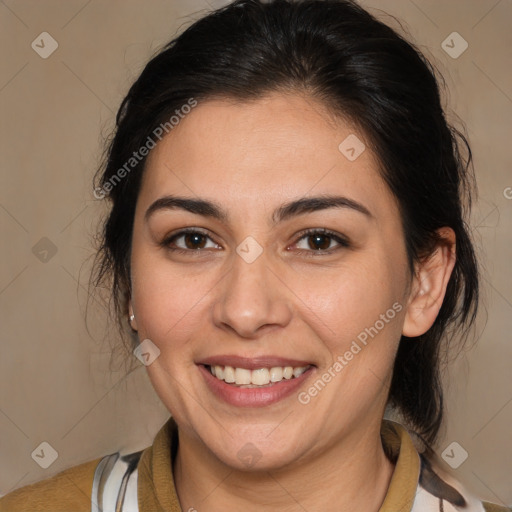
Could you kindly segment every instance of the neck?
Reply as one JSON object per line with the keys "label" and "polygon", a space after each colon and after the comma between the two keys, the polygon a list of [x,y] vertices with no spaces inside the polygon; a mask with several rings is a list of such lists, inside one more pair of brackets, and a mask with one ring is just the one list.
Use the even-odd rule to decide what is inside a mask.
{"label": "neck", "polygon": [[213,512],[233,512],[241,510],[299,512],[306,510],[321,510],[325,512],[336,512],[353,510],[378,511],[386,495],[394,468],[393,464],[387,459],[380,442],[380,422],[362,430],[354,429],[352,435],[344,437],[315,456],[308,457],[284,469],[269,471],[251,472],[239,471],[226,465],[212,454],[205,454],[204,448],[197,440],[180,433],[178,453],[174,465],[174,479],[182,510],[206,510]]}

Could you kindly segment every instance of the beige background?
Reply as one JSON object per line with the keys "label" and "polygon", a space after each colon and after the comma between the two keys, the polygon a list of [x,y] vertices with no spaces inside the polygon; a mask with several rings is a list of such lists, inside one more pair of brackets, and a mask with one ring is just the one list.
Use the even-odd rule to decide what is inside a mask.
{"label": "beige background", "polygon": [[[117,450],[130,451],[147,446],[169,415],[153,391],[142,366],[128,375],[121,367],[109,369],[110,345],[101,339],[105,329],[101,306],[92,307],[88,334],[83,316],[93,236],[103,205],[92,197],[91,179],[101,152],[101,134],[107,134],[120,101],[150,55],[183,25],[198,17],[197,10],[220,6],[223,2],[168,0],[135,1],[77,0],[6,0],[0,3],[0,45],[3,65],[0,77],[1,151],[0,224],[4,256],[0,271],[0,325],[2,336],[0,411],[0,494],[50,476],[71,466]],[[474,152],[481,197],[473,213],[474,233],[482,253],[487,313],[480,316],[478,345],[451,368],[447,424],[438,452],[456,440],[470,456],[454,473],[485,499],[512,505],[512,385],[511,375],[512,347],[510,332],[512,325],[512,198],[512,188],[511,126],[512,0],[384,0],[366,0],[362,3],[376,13],[378,8],[398,17],[416,43],[434,59],[448,81],[450,105],[466,123]],[[42,59],[31,47],[31,42],[43,31],[50,33],[60,46],[48,59]],[[469,48],[456,60],[447,55],[440,44],[455,30],[469,42]],[[41,469],[30,455],[45,440],[58,452],[58,457],[48,469]],[[58,251],[43,263],[32,251],[43,236],[49,239]]]}

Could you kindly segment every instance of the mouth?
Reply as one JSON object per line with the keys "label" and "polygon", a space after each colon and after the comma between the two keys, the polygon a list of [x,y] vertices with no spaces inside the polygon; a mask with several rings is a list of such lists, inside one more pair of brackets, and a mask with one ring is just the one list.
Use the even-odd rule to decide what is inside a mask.
{"label": "mouth", "polygon": [[271,357],[245,358],[237,356],[226,356],[206,359],[196,364],[204,378],[208,388],[217,398],[232,405],[240,407],[260,407],[272,404],[287,398],[299,389],[314,372],[316,367],[314,364],[302,361]]}

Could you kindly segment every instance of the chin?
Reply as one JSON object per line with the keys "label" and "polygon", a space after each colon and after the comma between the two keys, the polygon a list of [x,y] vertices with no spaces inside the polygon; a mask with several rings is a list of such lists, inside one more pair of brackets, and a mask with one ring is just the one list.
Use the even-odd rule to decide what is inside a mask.
{"label": "chin", "polygon": [[228,430],[238,432],[230,436],[226,431],[216,432],[215,438],[211,434],[219,429],[208,429],[209,435],[202,438],[203,442],[215,456],[226,465],[239,471],[255,472],[262,471],[275,471],[294,463],[300,456],[296,448],[301,445],[301,452],[305,447],[306,443],[304,437],[288,430],[277,433],[276,424],[271,427],[267,426],[263,428],[258,425],[248,425],[240,426],[240,431],[232,427]]}

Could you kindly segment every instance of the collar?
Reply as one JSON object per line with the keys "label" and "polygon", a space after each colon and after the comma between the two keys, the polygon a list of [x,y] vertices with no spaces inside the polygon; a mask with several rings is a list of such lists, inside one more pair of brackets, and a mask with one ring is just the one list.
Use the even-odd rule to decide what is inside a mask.
{"label": "collar", "polygon": [[[177,452],[178,440],[178,429],[175,420],[171,417],[158,432],[152,445],[143,451],[138,467],[138,503],[140,512],[182,512],[177,495],[172,470],[172,462]],[[387,493],[379,512],[410,512],[416,495],[420,471],[420,459],[417,451],[407,430],[401,425],[395,422],[383,419],[381,429],[381,437],[386,455],[394,462],[395,467]]]}
{"label": "collar", "polygon": [[400,511],[407,512],[411,511],[416,495],[420,473],[420,457],[407,430],[400,424],[392,421],[383,419],[381,427],[381,437],[384,450],[389,459],[395,463],[395,467],[387,493],[379,512],[393,512]]}

